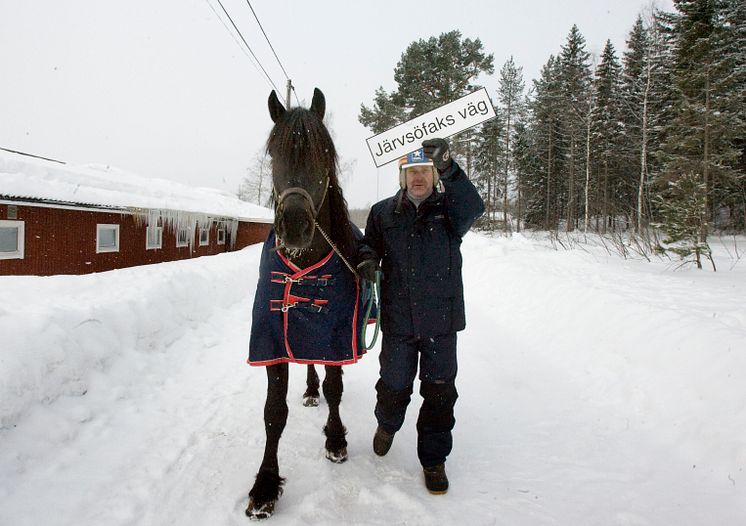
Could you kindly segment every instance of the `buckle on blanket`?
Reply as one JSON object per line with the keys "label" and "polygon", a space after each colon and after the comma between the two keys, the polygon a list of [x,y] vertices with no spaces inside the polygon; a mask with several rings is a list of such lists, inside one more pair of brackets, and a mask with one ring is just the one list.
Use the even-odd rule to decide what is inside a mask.
{"label": "buckle on blanket", "polygon": [[282,312],[288,312],[290,308],[293,308],[297,306],[298,304],[297,302],[293,302],[295,303],[287,304],[283,305],[281,309]]}
{"label": "buckle on blanket", "polygon": [[302,278],[298,279],[294,279],[290,276],[286,275],[284,279],[284,282],[287,283],[300,283],[302,280]]}
{"label": "buckle on blanket", "polygon": [[288,307],[294,307],[298,309],[308,311],[316,314],[321,313],[324,309],[323,310],[324,305],[311,302],[296,302]]}

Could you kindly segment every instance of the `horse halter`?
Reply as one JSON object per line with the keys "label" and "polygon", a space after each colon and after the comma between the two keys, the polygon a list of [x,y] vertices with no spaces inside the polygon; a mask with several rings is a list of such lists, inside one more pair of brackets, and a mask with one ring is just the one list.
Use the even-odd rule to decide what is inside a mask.
{"label": "horse halter", "polygon": [[[279,194],[276,200],[277,214],[282,215],[284,211],[284,201],[288,196],[296,194],[300,196],[309,203],[313,220],[313,224],[317,226],[317,218],[324,203],[328,192],[329,182],[329,176],[327,176],[324,182],[324,191],[317,208],[312,197],[303,187],[289,187]],[[275,196],[277,192],[275,188]]]}
{"label": "horse halter", "polygon": [[[344,255],[341,252],[331,238],[321,227],[318,223],[317,218],[321,208],[326,198],[328,192],[329,182],[329,178],[327,175],[324,186],[324,193],[317,209],[310,194],[304,189],[300,187],[290,187],[283,191],[277,198],[277,213],[282,214],[284,201],[289,195],[298,194],[308,201],[310,205],[313,218],[313,225],[319,231],[335,253],[339,256],[345,265],[351,272],[354,275],[359,278],[359,274]],[[280,245],[283,244],[282,240],[276,232]]]}
{"label": "horse halter", "polygon": [[[326,197],[329,185],[329,178],[327,175],[324,185],[324,192],[317,208],[311,195],[302,187],[290,187],[284,190],[277,198],[277,210],[280,215],[283,213],[284,207],[284,200],[291,195],[297,194],[309,202],[314,224],[315,224]],[[275,188],[275,196],[277,192]]]}

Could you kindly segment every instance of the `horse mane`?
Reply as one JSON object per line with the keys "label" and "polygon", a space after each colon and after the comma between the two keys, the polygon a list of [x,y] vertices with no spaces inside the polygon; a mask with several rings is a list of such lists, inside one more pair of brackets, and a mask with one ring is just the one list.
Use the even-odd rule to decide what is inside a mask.
{"label": "horse mane", "polygon": [[[275,123],[267,142],[266,150],[272,157],[272,162],[280,162],[284,164],[284,168],[292,173],[302,173],[310,175],[325,174],[329,179],[329,187],[326,197],[331,218],[329,235],[344,257],[352,257],[356,252],[356,242],[349,216],[348,207],[339,183],[338,172],[338,158],[333,141],[326,127],[316,114],[304,108],[297,107],[288,111]],[[276,196],[273,189],[273,205],[277,205]]]}

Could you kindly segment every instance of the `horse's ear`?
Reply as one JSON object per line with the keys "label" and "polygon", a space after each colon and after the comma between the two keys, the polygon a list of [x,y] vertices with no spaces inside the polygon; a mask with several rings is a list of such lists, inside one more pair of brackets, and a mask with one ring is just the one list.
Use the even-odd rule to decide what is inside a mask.
{"label": "horse's ear", "polygon": [[312,102],[310,110],[318,115],[319,119],[323,119],[325,111],[325,98],[322,92],[317,88],[315,88],[314,91]]}
{"label": "horse's ear", "polygon": [[272,120],[276,123],[281,116],[286,112],[285,108],[279,100],[274,90],[273,89],[268,99],[269,112]]}

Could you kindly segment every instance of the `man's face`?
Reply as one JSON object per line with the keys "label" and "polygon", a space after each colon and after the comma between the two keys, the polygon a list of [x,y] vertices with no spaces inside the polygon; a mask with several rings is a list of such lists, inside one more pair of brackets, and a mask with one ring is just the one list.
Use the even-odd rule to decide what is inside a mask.
{"label": "man's face", "polygon": [[434,179],[434,167],[426,165],[414,165],[406,168],[406,184],[408,192],[414,197],[418,199],[423,199],[429,196],[433,189]]}

